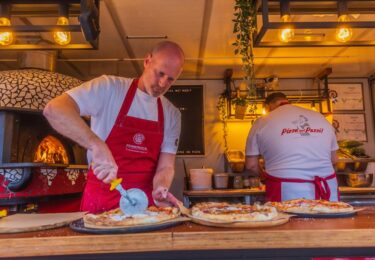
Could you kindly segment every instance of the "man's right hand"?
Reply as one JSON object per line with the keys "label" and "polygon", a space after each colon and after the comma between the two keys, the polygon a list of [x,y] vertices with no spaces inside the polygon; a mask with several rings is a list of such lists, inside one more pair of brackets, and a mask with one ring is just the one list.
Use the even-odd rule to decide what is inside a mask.
{"label": "man's right hand", "polygon": [[117,178],[118,167],[115,161],[111,152],[105,142],[104,142],[100,139],[96,140],[94,145],[91,146],[92,158],[92,164],[91,164],[93,171],[94,175],[100,180],[101,180],[105,183],[109,183],[113,180]]}

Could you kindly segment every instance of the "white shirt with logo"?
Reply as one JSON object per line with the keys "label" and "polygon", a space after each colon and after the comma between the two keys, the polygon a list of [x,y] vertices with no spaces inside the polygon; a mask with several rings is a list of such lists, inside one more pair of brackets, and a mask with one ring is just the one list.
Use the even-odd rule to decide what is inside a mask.
{"label": "white shirt with logo", "polygon": [[[69,96],[72,97],[79,107],[81,116],[91,116],[91,128],[96,135],[103,140],[106,140],[112,129],[133,79],[104,75],[96,78],[68,91]],[[161,148],[161,152],[176,154],[181,128],[181,112],[169,100],[162,96],[161,99],[164,115],[164,138]],[[128,115],[134,117],[148,120],[157,121],[158,119],[157,98],[151,96],[141,90],[137,89],[133,102],[129,110]],[[139,142],[142,137],[140,136],[133,137]],[[88,159],[91,163],[91,155],[88,151]]]}
{"label": "white shirt with logo", "polygon": [[[262,155],[264,157],[266,172],[273,176],[281,178],[295,178],[307,180],[313,180],[314,176],[325,177],[331,175],[334,171],[331,160],[331,152],[338,149],[335,133],[333,128],[321,113],[288,104],[279,107],[267,115],[256,120],[248,136],[246,144],[246,156]],[[308,183],[282,183],[282,200],[291,199],[301,197],[310,198],[314,198],[315,191],[313,185]],[[335,189],[337,189],[337,181],[333,179],[328,181],[333,195],[330,200],[337,200]]]}

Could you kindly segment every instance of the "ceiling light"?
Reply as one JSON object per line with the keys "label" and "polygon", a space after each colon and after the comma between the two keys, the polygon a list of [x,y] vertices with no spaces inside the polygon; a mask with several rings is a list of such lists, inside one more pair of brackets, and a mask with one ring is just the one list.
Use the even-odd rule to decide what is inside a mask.
{"label": "ceiling light", "polygon": [[[288,42],[292,40],[294,36],[294,29],[290,27],[288,27],[280,30],[279,35],[281,41],[284,42]],[[285,15],[281,17],[281,20],[284,22],[290,22],[291,20],[291,19],[290,15]]]}
{"label": "ceiling light", "polygon": [[[6,46],[12,44],[13,40],[13,33],[8,31],[6,32],[0,32],[0,45]],[[10,20],[8,18],[4,17],[0,17],[0,26],[7,26],[11,25]]]}
{"label": "ceiling light", "polygon": [[[54,31],[53,34],[54,41],[58,44],[63,46],[69,44],[71,41],[71,33],[66,31]],[[69,25],[68,14],[68,5],[66,4],[61,4],[59,10],[59,16],[57,20],[57,25]]]}
{"label": "ceiling light", "polygon": [[[8,4],[0,4],[0,26],[10,26],[11,24],[9,17],[9,13],[10,7]],[[12,44],[14,38],[13,36],[13,32],[9,31],[3,31],[5,32],[0,32],[0,45],[5,46]]]}
{"label": "ceiling light", "polygon": [[[347,25],[340,24],[336,30],[336,40],[344,43],[352,39],[353,34],[353,30]],[[347,0],[342,0],[338,2],[338,21],[341,23],[351,22],[348,14]]]}
{"label": "ceiling light", "polygon": [[[57,44],[62,45],[66,45],[70,43],[71,41],[71,34],[70,32],[62,31],[58,31],[53,33],[54,40]],[[57,25],[69,25],[69,23],[68,18],[64,17],[59,17],[57,21]]]}
{"label": "ceiling light", "polygon": [[[339,25],[339,27],[340,28],[336,29],[336,40],[344,43],[350,40],[352,40],[351,39],[353,35],[353,30],[350,28],[344,25]],[[341,15],[338,21],[341,22],[349,22],[350,20],[348,15]]]}
{"label": "ceiling light", "polygon": [[[289,0],[285,0],[280,2],[280,13],[281,19],[283,23],[287,23],[291,22],[290,8],[289,4],[290,2]],[[288,42],[292,40],[294,36],[294,29],[289,25],[290,26],[285,26],[280,30],[279,31],[279,39],[283,42]]]}
{"label": "ceiling light", "polygon": [[[371,29],[375,28],[375,20],[368,17],[375,14],[375,0],[364,1],[346,0],[319,1],[295,0],[258,0],[259,6],[257,13],[257,30],[254,35],[253,40],[254,47],[298,47],[359,46],[375,46],[375,41]],[[355,14],[356,19],[348,19],[354,16]],[[352,36],[357,34],[357,38]],[[335,17],[339,16],[338,21]]]}
{"label": "ceiling light", "polygon": [[[50,0],[46,1],[14,0],[1,1],[6,2],[9,7],[9,18],[5,16],[9,20],[1,19],[0,20],[0,50],[39,50],[78,49],[97,49],[98,47],[100,29],[99,28],[99,0]],[[51,19],[34,19],[34,17],[47,17],[56,17],[56,24],[40,24],[40,22],[51,21]],[[32,41],[25,36],[30,34],[35,37],[39,36],[41,40],[37,41]],[[3,8],[4,4],[0,4],[0,18],[2,18],[5,8]],[[13,41],[13,37],[12,33],[17,33],[17,42]],[[48,37],[46,33],[50,33],[52,40]],[[12,20],[13,25],[9,23]]]}

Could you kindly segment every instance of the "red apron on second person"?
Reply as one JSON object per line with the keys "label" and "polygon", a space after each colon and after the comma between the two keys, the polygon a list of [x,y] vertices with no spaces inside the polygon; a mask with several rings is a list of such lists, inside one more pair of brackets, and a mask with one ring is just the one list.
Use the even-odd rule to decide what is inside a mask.
{"label": "red apron on second person", "polygon": [[[153,185],[152,183],[160,153],[160,148],[163,140],[164,130],[164,119],[163,110],[160,98],[157,99],[158,115],[158,121],[147,120],[128,116],[128,112],[130,108],[137,90],[138,83],[138,79],[132,81],[132,83],[127,93],[115,123],[106,141],[118,166],[118,178],[123,178],[122,184],[125,189],[134,188],[140,188],[146,193],[149,200],[149,206],[154,204],[152,196]],[[86,185],[81,204],[81,210],[97,213],[109,210],[119,206],[120,193],[116,191],[109,191],[110,185],[98,180],[91,169],[88,173]]]}
{"label": "red apron on second person", "polygon": [[[295,178],[280,178],[270,175],[266,173],[263,173],[265,177],[266,183],[266,201],[274,201],[279,202],[286,199],[282,199],[282,183],[294,183],[296,186],[300,183],[311,183],[311,185],[314,185],[315,191],[315,198],[309,198],[312,199],[317,199],[330,200],[332,192],[337,192],[337,196],[333,196],[339,200],[339,195],[338,190],[331,191],[331,190],[327,181],[331,180],[336,179],[336,174],[334,173],[326,177],[314,176],[314,180],[307,180]],[[299,197],[294,198],[301,198],[306,197],[302,195]],[[289,191],[284,191],[287,192]]]}

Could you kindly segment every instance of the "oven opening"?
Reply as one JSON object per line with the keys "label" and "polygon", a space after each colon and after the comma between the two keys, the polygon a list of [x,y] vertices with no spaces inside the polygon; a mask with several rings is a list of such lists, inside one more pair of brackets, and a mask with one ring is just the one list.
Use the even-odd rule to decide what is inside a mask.
{"label": "oven opening", "polygon": [[60,140],[55,137],[48,135],[42,140],[38,146],[34,155],[34,159],[33,162],[45,163],[58,164],[69,164],[69,161],[67,152]]}

